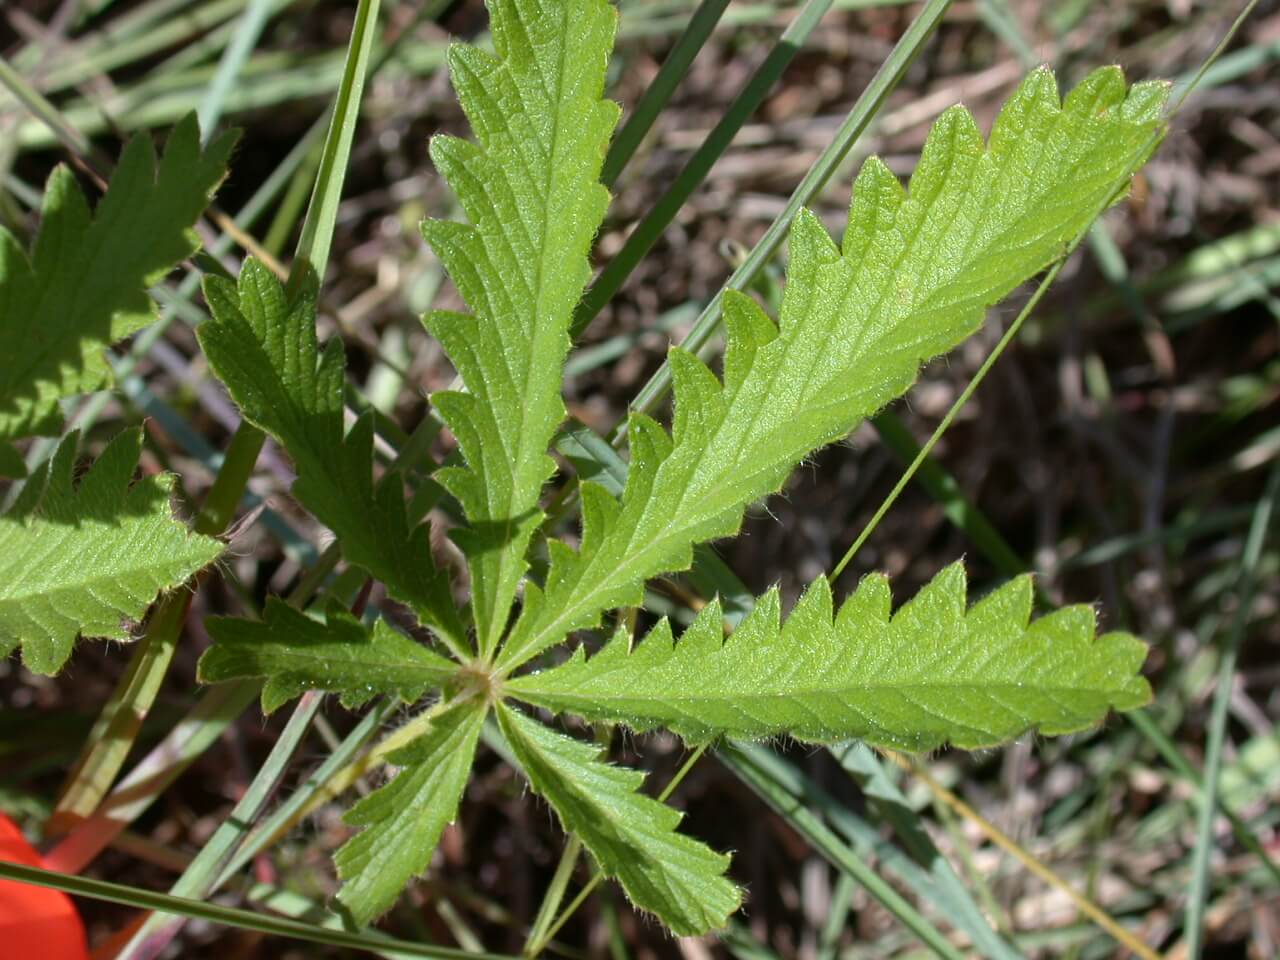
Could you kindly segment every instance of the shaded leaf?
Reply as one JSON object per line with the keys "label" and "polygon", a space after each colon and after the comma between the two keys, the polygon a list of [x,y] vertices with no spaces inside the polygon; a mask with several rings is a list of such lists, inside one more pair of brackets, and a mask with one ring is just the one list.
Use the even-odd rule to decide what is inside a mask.
{"label": "shaded leaf", "polygon": [[131,625],[140,619],[161,590],[174,588],[219,556],[224,546],[217,540],[191,533],[185,524],[174,518],[169,502],[174,480],[170,475],[149,476],[130,484],[139,459],[142,431],[134,428],[116,436],[76,486],[73,482],[78,436],[72,433],[59,446],[53,457],[36,472],[9,513],[0,518],[0,656],[6,656],[21,645],[24,664],[35,673],[55,674],[68,659],[77,636],[128,639]]}
{"label": "shaded leaf", "polygon": [[198,328],[199,341],[215,373],[228,389],[245,418],[275,438],[293,459],[299,474],[292,493],[340,539],[346,559],[382,581],[394,598],[410,605],[419,617],[459,647],[464,632],[453,604],[447,576],[432,563],[429,526],[409,523],[399,472],[391,472],[376,485],[373,480],[373,427],[371,418],[362,416],[344,436],[342,391],[345,357],[341,341],[334,338],[321,352],[315,335],[315,283],[305,283],[297,296],[290,300],[278,280],[259,261],[248,259],[236,284],[219,277],[206,277],[204,289],[213,317]]}
{"label": "shaded leaf", "polygon": [[378,619],[370,628],[335,603],[327,609],[325,622],[317,621],[276,598],[268,598],[262,620],[217,617],[206,619],[206,626],[215,643],[200,658],[198,676],[203,683],[254,677],[267,678],[262,693],[263,710],[269,713],[305,691],[316,689],[338,694],[344,706],[355,708],[377,695],[390,695],[413,703],[431,689],[438,689],[457,672],[457,664],[435,653]]}
{"label": "shaded leaf", "polygon": [[60,165],[50,177],[44,197],[41,226],[29,259],[13,236],[0,225],[0,357],[0,441],[36,434],[56,435],[62,426],[59,397],[97,389],[110,378],[104,349],[151,322],[155,306],[145,290],[200,246],[192,227],[223,177],[236,134],[224,134],[202,151],[194,112],[175,126],[159,164],[148,136],[136,135],[125,148],[108,189],[92,215],[70,169]]}

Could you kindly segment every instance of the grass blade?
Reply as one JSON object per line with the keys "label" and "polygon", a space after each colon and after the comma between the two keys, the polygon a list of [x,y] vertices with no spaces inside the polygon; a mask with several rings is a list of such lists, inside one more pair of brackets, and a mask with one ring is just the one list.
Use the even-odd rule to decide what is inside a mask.
{"label": "grass blade", "polygon": [[1228,635],[1221,651],[1217,680],[1208,729],[1203,782],[1193,854],[1185,923],[1186,956],[1198,959],[1201,950],[1205,909],[1210,893],[1209,861],[1214,845],[1213,829],[1217,811],[1218,791],[1229,708],[1239,648],[1247,626],[1255,595],[1263,546],[1277,499],[1280,495],[1280,464],[1272,468],[1265,491],[1255,508],[1240,565],[1240,576],[1237,592],[1237,610]]}
{"label": "grass blade", "polygon": [[775,82],[796,55],[832,4],[833,0],[806,0],[805,4],[781,36],[767,58],[672,183],[628,237],[622,249],[609,263],[587,290],[575,313],[570,334],[575,340],[620,288],[635,267],[641,261],[732,141],[740,128],[759,106]]}
{"label": "grass blade", "polygon": [[[172,896],[204,900],[216,886],[221,867],[231,856],[233,848],[248,825],[257,820],[273,793],[323,701],[323,694],[309,690],[301,699],[265,761],[232,811],[207,841],[170,890]],[[180,916],[168,916],[152,913],[117,955],[120,960],[150,960],[159,955],[180,931],[186,919]]]}
{"label": "grass blade", "polygon": [[249,0],[231,41],[225,49],[215,74],[197,110],[197,114],[203,136],[206,140],[217,124],[222,114],[228,94],[239,76],[241,70],[257,43],[269,17],[276,5],[277,0]]}
{"label": "grass blade", "polygon": [[[779,249],[799,211],[817,196],[905,74],[908,68],[942,19],[952,0],[929,0],[901,38],[849,112],[832,141],[815,162],[787,202],[786,206],[720,291],[704,309],[680,345],[695,353],[709,341],[720,321],[721,298],[725,290],[747,291],[765,265]],[[632,401],[632,408],[644,412],[653,411],[670,390],[671,369],[665,361]]]}
{"label": "grass blade", "polygon": [[601,180],[607,187],[611,187],[648,132],[691,65],[697,54],[716,27],[728,5],[728,0],[702,0],[683,33],[672,48],[658,73],[613,139],[602,167]]}
{"label": "grass blade", "polygon": [[520,960],[509,955],[473,952],[394,939],[373,931],[350,932],[196,900],[152,892],[114,883],[0,861],[0,878],[61,890],[72,895],[201,920],[265,934],[288,937],[309,942],[367,952],[394,951],[403,956],[434,958],[438,960]]}
{"label": "grass blade", "polygon": [[768,773],[764,763],[770,759],[765,751],[754,745],[730,743],[716,750],[717,757],[776,811],[820,853],[840,869],[853,877],[939,956],[954,960],[963,956],[934,925],[901,896],[898,892],[851,849],[808,807],[806,799],[797,795]]}

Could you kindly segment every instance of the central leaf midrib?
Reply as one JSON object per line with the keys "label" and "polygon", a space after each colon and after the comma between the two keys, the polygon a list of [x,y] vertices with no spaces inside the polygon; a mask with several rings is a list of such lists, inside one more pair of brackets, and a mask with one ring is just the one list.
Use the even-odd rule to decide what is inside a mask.
{"label": "central leaf midrib", "polygon": [[1087,693],[1110,692],[1121,688],[1100,686],[1071,686],[1041,683],[990,682],[977,679],[963,682],[931,681],[868,683],[852,684],[835,687],[805,688],[761,692],[748,689],[725,691],[720,694],[677,695],[665,690],[660,694],[603,694],[592,691],[579,693],[539,690],[535,687],[511,686],[513,693],[550,702],[597,704],[632,704],[643,705],[652,703],[735,704],[745,700],[788,701],[818,696],[841,696],[847,691],[875,693],[885,691],[922,690],[952,690],[970,688],[981,691],[985,690],[1066,693]]}

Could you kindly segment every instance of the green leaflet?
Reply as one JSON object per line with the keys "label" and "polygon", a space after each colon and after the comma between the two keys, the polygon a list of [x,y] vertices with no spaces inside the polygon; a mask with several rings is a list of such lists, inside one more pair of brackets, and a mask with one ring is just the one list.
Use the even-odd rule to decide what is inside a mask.
{"label": "green leaflet", "polygon": [[507,622],[532,534],[541,522],[538,494],[555,467],[546,450],[565,412],[560,391],[572,312],[590,275],[588,252],[608,203],[608,192],[598,181],[607,143],[620,111],[602,98],[605,67],[613,40],[617,13],[603,0],[568,0],[554,4],[529,0],[489,0],[495,55],[457,44],[448,51],[451,76],[478,143],[437,135],[430,146],[434,164],[455,192],[472,226],[436,220],[424,223],[423,232],[474,315],[435,311],[426,320],[464,380],[468,393],[440,392],[431,398],[460,443],[468,467],[443,470],[436,477],[463,505],[471,527],[453,534],[470,563],[474,617],[481,654],[491,652]]}
{"label": "green leaflet", "polygon": [[[222,179],[236,135],[226,133],[202,152],[194,113],[175,126],[158,166],[152,144],[144,134],[134,137],[125,148],[109,187],[93,215],[68,168],[56,168],[46,187],[40,228],[30,260],[11,233],[0,227],[0,357],[0,442],[34,434],[57,435],[63,422],[57,400],[64,395],[94,390],[110,378],[102,350],[151,322],[154,307],[145,290],[200,246],[192,227]],[[4,472],[15,473],[11,454],[0,455]]]}
{"label": "green leaflet", "polygon": [[315,336],[315,283],[308,283],[291,302],[279,282],[259,261],[248,259],[236,284],[210,275],[203,286],[213,317],[198,328],[199,341],[214,371],[227,388],[246,418],[278,440],[293,459],[299,475],[293,489],[294,496],[339,537],[346,559],[384,583],[393,597],[409,605],[455,649],[463,649],[464,632],[453,604],[447,576],[433,565],[427,525],[409,523],[399,473],[388,473],[378,485],[373,482],[372,420],[362,417],[344,437],[342,391],[345,356],[340,339],[331,340],[321,353]]}
{"label": "green leaflet", "polygon": [[1066,734],[1098,724],[1109,709],[1130,710],[1149,702],[1151,689],[1139,673],[1147,646],[1126,632],[1095,637],[1095,613],[1087,605],[1062,608],[1029,624],[1033,598],[1030,577],[1018,577],[966,611],[966,579],[961,563],[950,565],[891,617],[889,582],[881,575],[867,576],[833,618],[832,594],[826,578],[815,580],[781,628],[777,589],[768,592],[726,642],[718,603],[710,603],[676,644],[665,619],[631,652],[625,636],[618,636],[588,660],[581,649],[563,666],[507,681],[506,691],[528,702],[595,721],[621,722],[641,731],[663,726],[694,742],[716,737],[761,738],[784,734],[818,743],[858,738],[874,745],[912,751],[932,750],[948,743],[969,749],[992,746],[1035,728],[1046,734]]}
{"label": "green leaflet", "polygon": [[263,711],[269,713],[306,690],[319,689],[339,694],[343,705],[354,709],[377,695],[393,695],[407,702],[417,701],[430,689],[437,689],[456,673],[457,665],[398,632],[380,619],[370,628],[337,605],[330,606],[322,623],[274,598],[268,598],[262,621],[222,617],[209,618],[205,623],[214,643],[200,658],[198,675],[201,682],[217,682],[250,677],[266,677],[262,695]]}
{"label": "green leaflet", "polygon": [[6,656],[21,644],[24,664],[35,673],[55,674],[68,659],[77,636],[128,639],[130,622],[139,620],[160,591],[176,587],[222,553],[220,541],[190,533],[185,525],[174,518],[168,501],[174,483],[169,475],[149,476],[129,486],[140,457],[141,431],[133,428],[115,437],[77,486],[72,484],[78,437],[74,432],[61,443],[53,457],[30,480],[12,509],[0,519],[0,656]]}
{"label": "green leaflet", "polygon": [[534,790],[548,801],[567,830],[580,838],[607,876],[618,879],[634,905],[657,915],[677,935],[695,935],[722,928],[741,902],[741,892],[723,875],[730,858],[675,830],[682,816],[677,811],[637,791],[643,781],[643,774],[597,760],[597,748],[563,735],[502,704],[497,711],[500,728]]}
{"label": "green leaflet", "polygon": [[404,768],[386,785],[358,802],[343,818],[349,825],[366,827],[339,850],[335,858],[343,885],[337,896],[360,926],[366,925],[392,905],[408,881],[426,870],[444,827],[454,819],[467,779],[487,709],[485,701],[472,698],[448,707],[431,721],[430,730],[390,756],[389,761]]}
{"label": "green leaflet", "polygon": [[644,415],[630,417],[631,467],[621,505],[595,484],[582,484],[583,535],[580,551],[551,542],[552,563],[543,589],[527,585],[523,611],[497,662],[510,671],[577,629],[593,627],[606,609],[639,603],[645,579],[689,566],[692,544],[736,533],[745,505],[777,489],[794,466],[811,451],[838,438],[909,387],[921,362],[948,349],[975,330],[987,308],[1061,255],[1102,206],[1117,195],[1159,141],[1165,85],[1145,82],[1128,90],[1118,67],[1094,71],[1060,104],[1053,75],[1046,67],[1031,73],[1000,113],[986,146],[970,114],[959,106],[944,112],[932,130],[908,192],[875,157],[865,163],[856,181],[843,248],[836,248],[814,215],[803,213],[791,231],[789,271],[777,328],[749,297],[729,293],[724,303],[727,338],[723,384],[696,357],[674,348],[670,354],[676,402],[672,436]]}

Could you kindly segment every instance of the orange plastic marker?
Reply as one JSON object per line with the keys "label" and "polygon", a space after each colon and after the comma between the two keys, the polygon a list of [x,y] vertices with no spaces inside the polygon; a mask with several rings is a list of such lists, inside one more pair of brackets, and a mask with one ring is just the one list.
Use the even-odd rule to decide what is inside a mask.
{"label": "orange plastic marker", "polygon": [[[89,956],[83,923],[70,898],[61,891],[14,881],[0,880],[0,960],[21,960],[26,957],[44,960],[88,960]],[[36,867],[46,867],[39,854],[27,841],[19,829],[7,816],[0,814],[0,860]]]}

